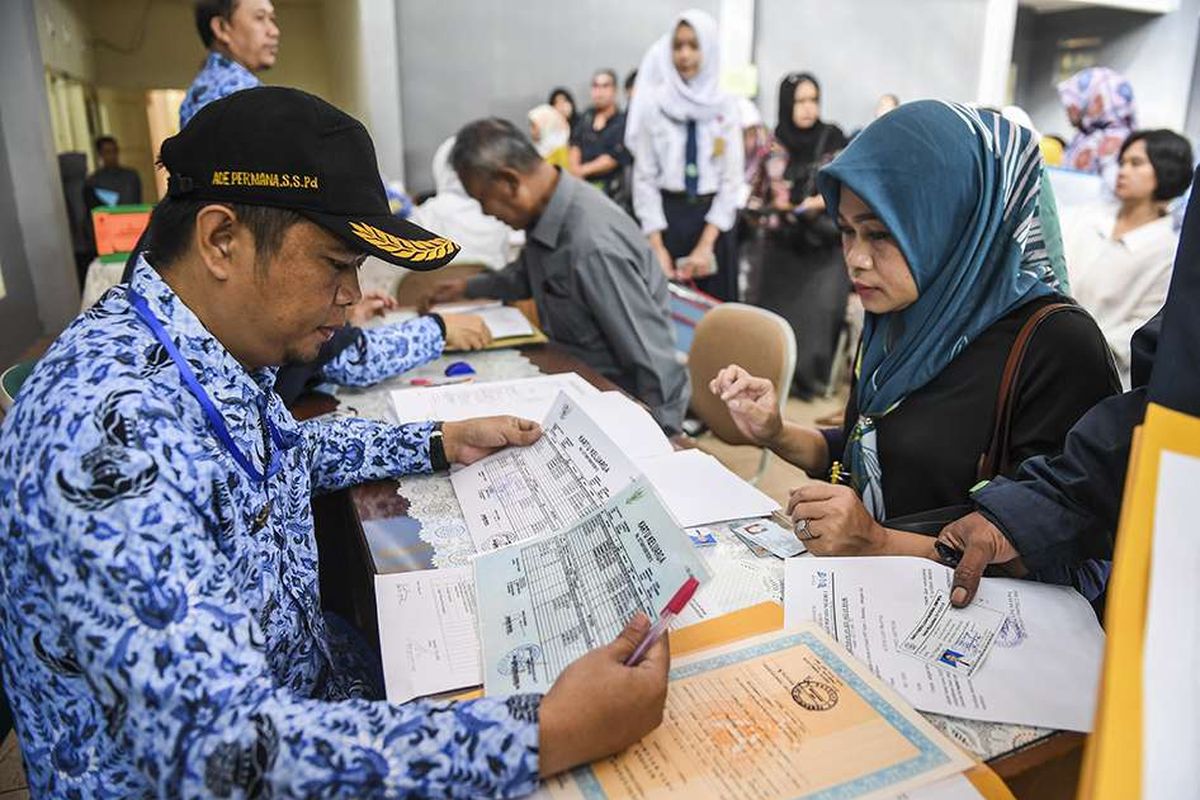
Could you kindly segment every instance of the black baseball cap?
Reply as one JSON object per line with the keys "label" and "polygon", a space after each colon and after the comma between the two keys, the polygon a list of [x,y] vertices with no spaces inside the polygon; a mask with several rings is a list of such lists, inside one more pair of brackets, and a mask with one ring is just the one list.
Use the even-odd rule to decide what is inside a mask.
{"label": "black baseball cap", "polygon": [[447,264],[460,250],[456,243],[391,214],[369,134],[360,122],[320,98],[293,88],[259,87],[240,91],[204,106],[179,133],[163,142],[160,159],[168,174],[169,197],[266,206],[294,210],[353,246],[392,264],[416,270],[432,270]]}

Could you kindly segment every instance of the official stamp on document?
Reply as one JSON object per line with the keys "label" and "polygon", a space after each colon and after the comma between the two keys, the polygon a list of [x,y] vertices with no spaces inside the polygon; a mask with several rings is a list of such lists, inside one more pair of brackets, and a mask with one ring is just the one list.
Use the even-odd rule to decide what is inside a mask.
{"label": "official stamp on document", "polygon": [[810,678],[806,678],[793,686],[791,693],[793,699],[797,704],[810,711],[827,711],[835,707],[839,699],[837,689],[831,684]]}

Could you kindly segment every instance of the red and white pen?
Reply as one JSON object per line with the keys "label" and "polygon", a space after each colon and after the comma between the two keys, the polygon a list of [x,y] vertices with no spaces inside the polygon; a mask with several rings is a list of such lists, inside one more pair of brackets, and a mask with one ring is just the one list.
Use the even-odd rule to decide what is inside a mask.
{"label": "red and white pen", "polygon": [[642,641],[624,663],[628,666],[634,666],[639,662],[646,652],[667,630],[669,625],[679,613],[681,613],[690,601],[699,585],[699,581],[694,577],[689,577],[664,608],[659,618],[651,627]]}
{"label": "red and white pen", "polygon": [[466,383],[475,380],[473,375],[442,378],[413,378],[408,380],[409,386],[426,387],[442,386]]}

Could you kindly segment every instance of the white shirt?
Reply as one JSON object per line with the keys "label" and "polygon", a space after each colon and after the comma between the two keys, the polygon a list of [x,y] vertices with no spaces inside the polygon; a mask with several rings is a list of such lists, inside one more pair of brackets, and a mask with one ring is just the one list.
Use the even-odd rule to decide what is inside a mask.
{"label": "white shirt", "polygon": [[1119,239],[1112,239],[1118,209],[1113,206],[1090,206],[1064,211],[1063,240],[1071,290],[1075,298],[1096,320],[1113,351],[1124,388],[1130,389],[1130,340],[1134,332],[1154,315],[1164,304],[1170,281],[1178,239],[1172,217],[1168,215],[1129,231]]}
{"label": "white shirt", "polygon": [[[667,229],[660,192],[685,192],[685,153],[687,137],[686,123],[670,119],[658,107],[649,108],[633,145],[634,168],[633,185],[634,210],[646,234]],[[697,121],[697,144],[698,194],[716,194],[705,220],[724,232],[730,230],[735,222],[744,179],[743,168],[744,155],[741,128],[736,108],[731,99],[724,112],[712,119]]]}

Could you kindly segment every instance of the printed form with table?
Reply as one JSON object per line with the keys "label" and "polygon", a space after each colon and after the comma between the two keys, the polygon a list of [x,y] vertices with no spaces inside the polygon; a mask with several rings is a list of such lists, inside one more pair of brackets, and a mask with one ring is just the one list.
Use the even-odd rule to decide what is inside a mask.
{"label": "printed form with table", "polygon": [[547,782],[541,792],[550,797],[965,798],[1012,796],[955,732],[955,725],[1091,731],[1105,638],[1090,606],[1074,589],[999,578],[984,578],[976,603],[959,611],[948,604],[951,569],[917,557],[817,558],[807,555],[777,503],[700,449],[676,449],[643,407],[620,392],[602,392],[574,373],[393,390],[389,402],[398,422],[512,414],[542,422],[543,436],[530,447],[505,449],[449,475],[474,556],[469,565],[377,575],[375,589],[387,698],[398,703],[418,697],[545,692],[571,660],[612,640],[636,611],[657,620],[680,587],[694,579],[700,587],[671,624],[672,671],[664,725],[626,752]]}

